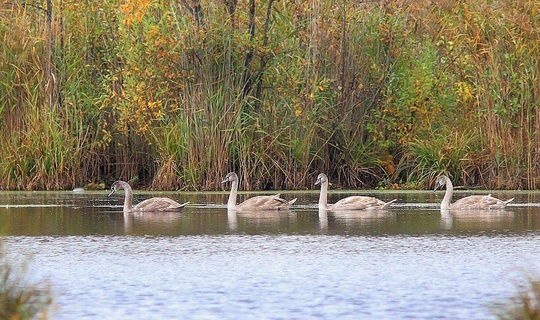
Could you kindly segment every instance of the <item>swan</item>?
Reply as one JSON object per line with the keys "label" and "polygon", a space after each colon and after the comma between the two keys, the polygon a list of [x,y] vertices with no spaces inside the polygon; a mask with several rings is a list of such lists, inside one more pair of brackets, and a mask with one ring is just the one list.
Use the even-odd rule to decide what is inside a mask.
{"label": "swan", "polygon": [[236,202],[238,187],[238,177],[236,173],[230,172],[225,177],[221,183],[232,182],[229,198],[227,204],[227,209],[233,211],[256,211],[279,210],[285,210],[297,200],[296,198],[289,201],[281,198],[279,194],[268,196],[256,196],[248,199],[237,205]]}
{"label": "swan", "polygon": [[125,197],[123,210],[127,213],[132,212],[149,212],[172,211],[179,211],[186,206],[189,202],[181,204],[171,199],[163,197],[156,197],[144,200],[133,207],[132,205],[133,195],[132,189],[128,183],[119,180],[114,182],[111,187],[111,191],[108,196],[109,197],[122,188],[125,192]]}
{"label": "swan", "polygon": [[504,201],[491,196],[490,194],[486,195],[473,195],[462,198],[453,203],[451,203],[453,191],[453,186],[451,181],[446,175],[442,175],[437,178],[434,190],[435,191],[445,185],[446,185],[446,191],[440,207],[443,210],[455,209],[460,210],[483,209],[504,209],[508,203],[514,200],[514,198]]}
{"label": "swan", "polygon": [[346,198],[342,199],[335,203],[331,205],[327,205],[328,179],[326,174],[322,173],[318,175],[315,185],[321,184],[321,188],[319,200],[319,210],[329,210],[333,211],[348,210],[348,211],[355,210],[374,210],[385,209],[392,203],[398,199],[391,200],[388,203],[373,197],[363,196],[350,196]]}

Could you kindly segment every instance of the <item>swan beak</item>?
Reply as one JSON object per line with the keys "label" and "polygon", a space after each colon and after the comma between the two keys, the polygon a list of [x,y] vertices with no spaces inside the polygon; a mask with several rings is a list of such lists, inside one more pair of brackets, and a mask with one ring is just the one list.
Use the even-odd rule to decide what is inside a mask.
{"label": "swan beak", "polygon": [[435,186],[434,190],[432,191],[434,192],[438,190],[441,186],[438,182]]}
{"label": "swan beak", "polygon": [[228,182],[228,179],[223,179],[225,180],[221,181],[222,184]]}
{"label": "swan beak", "polygon": [[117,191],[115,189],[111,189],[111,191],[108,195],[107,197],[109,197],[115,193]]}

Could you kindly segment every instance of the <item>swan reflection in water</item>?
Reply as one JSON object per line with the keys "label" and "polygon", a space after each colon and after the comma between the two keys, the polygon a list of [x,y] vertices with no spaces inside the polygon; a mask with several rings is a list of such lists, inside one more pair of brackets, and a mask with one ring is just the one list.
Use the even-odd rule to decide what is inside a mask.
{"label": "swan reflection in water", "polygon": [[151,225],[170,224],[177,221],[181,219],[183,213],[177,212],[149,212],[139,213],[123,212],[124,228],[125,233],[131,233],[133,230],[133,224],[135,223],[143,225]]}
{"label": "swan reflection in water", "polygon": [[228,210],[227,212],[228,226],[230,231],[238,231],[238,223],[239,219],[246,222],[247,225],[259,227],[276,227],[282,224],[289,225],[294,224],[296,220],[296,213],[288,209],[283,210],[256,210],[244,211]]}
{"label": "swan reflection in water", "polygon": [[238,226],[238,219],[236,211],[232,210],[228,210],[227,213],[227,215],[228,227],[230,231],[236,231]]}
{"label": "swan reflection in water", "polygon": [[328,230],[328,216],[332,217],[339,223],[348,226],[360,225],[361,226],[368,226],[376,224],[387,223],[391,222],[395,223],[397,218],[396,213],[390,210],[362,211],[355,210],[347,211],[344,210],[333,212],[325,210],[318,210],[319,222],[319,228],[322,230]]}
{"label": "swan reflection in water", "polygon": [[396,220],[396,214],[390,210],[379,210],[375,211],[370,211],[366,212],[358,211],[338,211],[330,213],[337,219],[344,221],[347,225],[352,224],[356,224],[369,225],[382,220]]}
{"label": "swan reflection in water", "polygon": [[319,219],[319,229],[322,230],[328,230],[328,211],[324,209],[319,209],[318,213]]}
{"label": "swan reflection in water", "polygon": [[513,212],[509,210],[483,210],[477,209],[479,210],[441,210],[441,217],[440,224],[442,229],[449,230],[457,230],[461,229],[472,230],[480,230],[506,228],[513,224],[515,216]]}

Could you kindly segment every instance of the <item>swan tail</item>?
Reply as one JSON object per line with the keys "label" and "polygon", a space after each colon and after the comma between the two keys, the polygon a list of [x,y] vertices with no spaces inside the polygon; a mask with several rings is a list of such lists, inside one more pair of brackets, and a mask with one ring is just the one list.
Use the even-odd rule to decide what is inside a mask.
{"label": "swan tail", "polygon": [[391,205],[391,204],[397,200],[398,199],[394,199],[390,201],[381,206],[381,209],[384,209]]}
{"label": "swan tail", "polygon": [[282,198],[280,198],[280,194],[277,194],[273,196],[274,199],[284,204],[285,205],[291,205],[296,202],[297,198],[291,199],[293,200],[288,201]]}
{"label": "swan tail", "polygon": [[512,198],[504,201],[503,202],[505,206],[509,203],[513,201],[515,198]]}
{"label": "swan tail", "polygon": [[177,207],[178,208],[183,208],[191,202],[186,202]]}

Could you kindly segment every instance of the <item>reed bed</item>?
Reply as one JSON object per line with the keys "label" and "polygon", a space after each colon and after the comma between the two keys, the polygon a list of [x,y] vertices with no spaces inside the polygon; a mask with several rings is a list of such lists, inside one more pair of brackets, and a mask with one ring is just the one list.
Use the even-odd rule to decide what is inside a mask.
{"label": "reed bed", "polygon": [[459,184],[473,184],[488,188],[533,189],[539,187],[539,100],[540,18],[537,0],[426,1],[247,1],[222,1],[106,0],[90,3],[54,1],[43,2],[5,1],[0,2],[0,75],[0,189],[67,189],[82,185],[138,177],[142,186],[155,189],[215,190],[225,173],[236,170],[243,178],[243,189],[310,189],[319,172],[326,172],[337,186],[351,188],[427,188],[436,174],[446,172]]}

